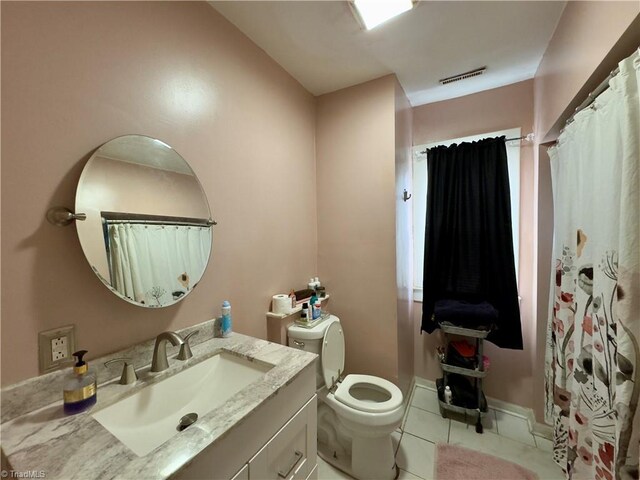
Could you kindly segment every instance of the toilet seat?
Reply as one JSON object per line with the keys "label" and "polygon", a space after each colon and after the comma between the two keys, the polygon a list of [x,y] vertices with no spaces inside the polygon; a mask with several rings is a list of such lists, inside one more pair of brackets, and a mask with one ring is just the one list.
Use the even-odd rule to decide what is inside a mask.
{"label": "toilet seat", "polygon": [[[355,374],[351,374],[346,376],[342,382],[340,382],[334,394],[335,399],[349,407],[363,412],[374,413],[385,413],[396,409],[402,405],[403,401],[402,393],[398,387],[391,382],[379,377],[369,375]],[[365,389],[370,389],[374,391],[380,392],[389,397],[386,401],[365,400],[354,397],[351,392],[353,386],[360,385]]]}
{"label": "toilet seat", "polygon": [[[336,320],[327,327],[323,338],[321,360],[322,375],[327,389],[332,392],[335,399],[344,406],[364,413],[379,414],[390,412],[402,406],[403,398],[402,393],[398,387],[391,382],[379,377],[369,375],[351,374],[341,380],[340,376],[344,370],[345,348],[344,338],[341,324]],[[351,390],[355,386],[360,386],[365,392],[369,391],[370,395],[362,395],[354,396]],[[386,399],[378,402],[375,397],[383,397]]]}
{"label": "toilet seat", "polygon": [[337,321],[333,321],[327,328],[323,337],[321,357],[321,366],[322,374],[326,387],[331,390],[337,383],[344,371],[345,349],[345,344],[341,324]]}

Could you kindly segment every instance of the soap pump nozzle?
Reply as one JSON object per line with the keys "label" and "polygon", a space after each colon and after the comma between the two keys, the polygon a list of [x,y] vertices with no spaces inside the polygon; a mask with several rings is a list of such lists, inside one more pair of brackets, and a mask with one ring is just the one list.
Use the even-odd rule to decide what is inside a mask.
{"label": "soap pump nozzle", "polygon": [[88,369],[88,365],[83,359],[84,355],[89,352],[85,350],[79,350],[81,351],[74,352],[73,355],[77,360],[74,366],[74,372],[79,375],[82,375],[86,373]]}

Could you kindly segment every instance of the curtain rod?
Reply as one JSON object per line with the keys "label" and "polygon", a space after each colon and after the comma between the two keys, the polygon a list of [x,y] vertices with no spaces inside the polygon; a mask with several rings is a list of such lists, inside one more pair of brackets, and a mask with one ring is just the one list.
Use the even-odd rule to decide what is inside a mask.
{"label": "curtain rod", "polygon": [[[526,134],[528,135],[518,137],[508,138],[503,141],[506,143],[512,141],[524,140],[531,141],[533,140],[534,134],[532,133]],[[427,150],[420,152],[420,154],[427,154],[427,153],[429,149],[425,149]],[[435,147],[430,147],[433,148]]]}
{"label": "curtain rod", "polygon": [[170,225],[201,226],[211,226],[218,224],[210,218],[209,219],[186,217],[179,217],[141,214],[121,212],[113,212],[101,211],[102,223],[142,223],[147,224]]}
{"label": "curtain rod", "polygon": [[186,226],[203,227],[212,226],[205,223],[199,223],[183,222],[175,221],[169,222],[163,221],[141,220],[112,220],[104,219],[105,223],[112,224],[145,224],[167,226]]}
{"label": "curtain rod", "polygon": [[618,74],[620,70],[617,66],[593,91],[589,93],[586,99],[575,109],[573,114],[566,120],[565,125],[560,131],[561,134],[567,126],[574,121],[575,115],[586,108],[590,107],[599,95],[609,88],[609,82],[614,76]]}

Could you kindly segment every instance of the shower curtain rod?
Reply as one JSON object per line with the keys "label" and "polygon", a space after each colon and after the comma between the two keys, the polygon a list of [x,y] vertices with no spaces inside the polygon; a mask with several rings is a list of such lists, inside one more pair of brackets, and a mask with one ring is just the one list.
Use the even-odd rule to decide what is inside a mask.
{"label": "shower curtain rod", "polygon": [[561,134],[567,126],[574,121],[574,118],[576,114],[592,105],[592,104],[596,99],[599,95],[609,88],[609,82],[613,77],[619,73],[619,67],[616,67],[593,91],[589,93],[586,99],[575,109],[573,114],[566,120],[565,125],[560,131]]}
{"label": "shower curtain rod", "polygon": [[172,221],[173,222],[146,220],[133,220],[105,220],[110,224],[126,224],[130,223],[141,224],[160,225],[167,226],[192,226],[203,227],[212,226],[213,223],[209,224],[209,223],[188,222]]}
{"label": "shower curtain rod", "polygon": [[168,225],[191,226],[204,226],[202,227],[217,225],[215,221],[210,218],[209,219],[186,217],[178,217],[140,214],[120,212],[110,212],[102,211],[101,215],[103,223],[140,223],[145,224]]}

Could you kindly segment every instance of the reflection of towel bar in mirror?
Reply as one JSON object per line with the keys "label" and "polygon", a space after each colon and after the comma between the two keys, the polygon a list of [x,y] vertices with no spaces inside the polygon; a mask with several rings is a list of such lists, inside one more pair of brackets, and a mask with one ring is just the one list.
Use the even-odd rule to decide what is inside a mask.
{"label": "reflection of towel bar in mirror", "polygon": [[46,216],[47,220],[52,224],[56,226],[68,226],[75,220],[83,221],[86,220],[86,214],[82,213],[75,213],[67,208],[63,207],[53,207],[47,211]]}
{"label": "reflection of towel bar in mirror", "polygon": [[212,226],[217,225],[217,222],[210,218],[206,219],[200,218],[182,217],[142,214],[129,213],[123,212],[110,212],[102,211],[101,214],[103,224],[107,222],[112,223],[138,223],[147,224],[168,225],[191,226]]}

